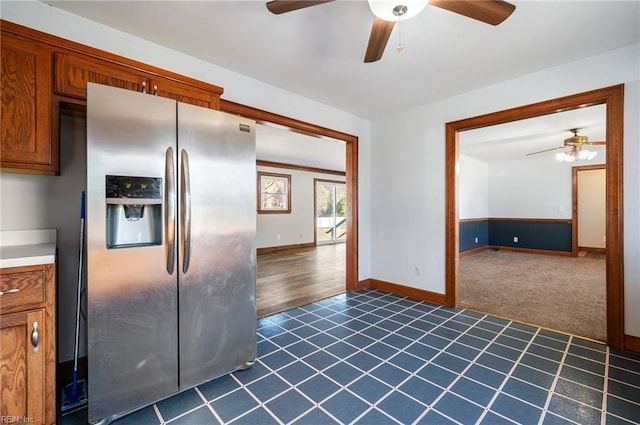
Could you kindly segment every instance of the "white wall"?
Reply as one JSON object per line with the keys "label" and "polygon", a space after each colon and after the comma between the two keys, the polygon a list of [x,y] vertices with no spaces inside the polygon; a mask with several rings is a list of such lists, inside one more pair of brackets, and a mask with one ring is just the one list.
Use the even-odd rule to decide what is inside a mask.
{"label": "white wall", "polygon": [[291,174],[292,197],[291,204],[292,209],[291,214],[258,214],[257,221],[257,248],[302,244],[314,242],[315,223],[314,202],[314,178],[345,182],[345,177],[328,174],[323,174],[306,171],[269,167],[257,166],[258,171],[263,171],[281,174]]}
{"label": "white wall", "polygon": [[541,157],[494,163],[489,164],[489,217],[572,219],[572,167],[578,165],[595,165],[603,162],[597,160],[581,163],[569,163],[555,160],[554,156],[539,156]]}
{"label": "white wall", "polygon": [[[369,182],[370,122],[362,118],[281,89],[164,47],[96,23],[34,0],[14,2],[3,1],[0,5],[3,19],[130,58],[217,85],[224,88],[223,98],[354,135],[359,137],[359,167],[358,198],[360,207],[359,218],[359,279],[369,278]],[[26,176],[2,174],[2,211],[1,230],[46,227],[46,178],[37,178]],[[28,212],[14,213],[19,210]]]}
{"label": "white wall", "polygon": [[0,176],[0,230],[13,230],[46,229],[48,225],[48,213],[46,203],[48,191],[48,182],[50,177],[44,176],[3,173]]}
{"label": "white wall", "polygon": [[461,154],[459,158],[459,219],[480,218],[489,218],[489,164],[483,161]]}
{"label": "white wall", "polygon": [[[624,138],[624,220],[625,330],[628,335],[640,336],[640,212],[640,172],[639,126],[640,106],[640,45],[636,44],[582,60],[569,63],[411,109],[382,119],[372,124],[371,177],[372,196],[371,201],[371,277],[444,294],[445,272],[445,123],[506,109],[622,83],[625,83]],[[414,276],[414,265],[419,265],[427,272],[422,276]]]}

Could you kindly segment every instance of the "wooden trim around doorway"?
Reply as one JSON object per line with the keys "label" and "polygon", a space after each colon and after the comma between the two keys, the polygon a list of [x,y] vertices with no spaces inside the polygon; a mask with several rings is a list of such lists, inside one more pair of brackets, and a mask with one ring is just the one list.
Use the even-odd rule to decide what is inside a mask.
{"label": "wooden trim around doorway", "polygon": [[347,209],[346,271],[346,291],[355,291],[359,288],[358,273],[358,137],[353,135],[330,129],[281,115],[262,110],[223,99],[220,100],[220,109],[225,112],[245,117],[254,120],[260,124],[273,125],[283,129],[309,135],[313,137],[325,137],[340,140],[346,142],[346,175]]}
{"label": "wooden trim around doorway", "polygon": [[458,268],[459,263],[458,242],[458,184],[457,169],[459,158],[459,132],[591,106],[606,104],[606,164],[607,168],[606,185],[607,189],[606,216],[607,221],[606,236],[606,278],[607,342],[612,348],[625,350],[624,317],[623,195],[623,124],[624,84],[604,88],[487,114],[445,124],[446,218],[445,304],[454,307],[458,302]]}

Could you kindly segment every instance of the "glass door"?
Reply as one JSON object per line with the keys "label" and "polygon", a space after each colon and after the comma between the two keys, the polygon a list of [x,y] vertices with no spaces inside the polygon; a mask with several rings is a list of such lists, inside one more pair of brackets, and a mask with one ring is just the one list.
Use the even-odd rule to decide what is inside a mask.
{"label": "glass door", "polygon": [[315,219],[316,233],[316,240],[317,244],[323,244],[344,242],[346,239],[346,187],[345,182],[315,179],[315,206],[316,215]]}

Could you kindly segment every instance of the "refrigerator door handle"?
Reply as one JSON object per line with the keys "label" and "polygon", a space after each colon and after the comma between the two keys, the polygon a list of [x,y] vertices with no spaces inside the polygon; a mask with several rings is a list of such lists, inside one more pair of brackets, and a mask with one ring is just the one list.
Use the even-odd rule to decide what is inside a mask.
{"label": "refrigerator door handle", "polygon": [[191,202],[190,179],[190,174],[188,152],[182,148],[181,155],[181,210],[182,244],[183,260],[183,273],[187,273],[190,264],[191,248]]}
{"label": "refrigerator door handle", "polygon": [[172,147],[168,147],[166,151],[165,164],[165,232],[166,236],[165,243],[166,265],[168,274],[173,274],[175,265],[175,201],[176,203],[175,186],[174,152]]}

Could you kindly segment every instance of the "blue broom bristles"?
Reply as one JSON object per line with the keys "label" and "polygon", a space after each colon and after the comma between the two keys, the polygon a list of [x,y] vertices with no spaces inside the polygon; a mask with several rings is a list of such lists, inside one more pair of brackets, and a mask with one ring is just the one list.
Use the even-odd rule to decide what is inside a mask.
{"label": "blue broom bristles", "polygon": [[72,383],[65,386],[63,390],[62,398],[61,411],[62,412],[75,408],[87,403],[87,400],[85,388],[85,380],[78,380],[76,370],[73,374],[73,379]]}

